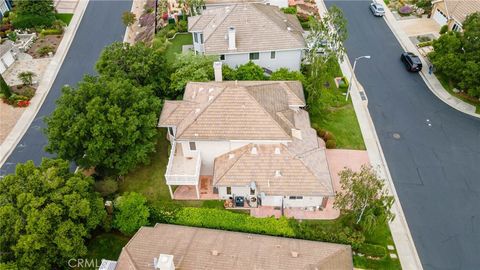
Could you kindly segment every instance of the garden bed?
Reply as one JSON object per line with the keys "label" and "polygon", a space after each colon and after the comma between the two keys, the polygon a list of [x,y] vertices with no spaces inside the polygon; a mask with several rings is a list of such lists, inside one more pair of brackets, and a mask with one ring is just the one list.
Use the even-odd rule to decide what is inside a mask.
{"label": "garden bed", "polygon": [[40,37],[35,41],[27,52],[29,54],[34,58],[41,58],[48,57],[48,52],[52,52],[53,55],[56,51],[62,39],[63,35],[47,35],[43,37]]}

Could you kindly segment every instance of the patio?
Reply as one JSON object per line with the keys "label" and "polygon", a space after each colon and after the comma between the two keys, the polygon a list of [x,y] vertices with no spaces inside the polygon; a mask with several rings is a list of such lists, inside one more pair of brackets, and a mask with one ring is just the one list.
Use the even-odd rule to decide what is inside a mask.
{"label": "patio", "polygon": [[[219,200],[218,194],[213,193],[213,176],[200,176],[199,183],[200,181],[200,200]],[[174,200],[198,200],[196,193],[195,186],[189,185],[182,185],[177,187],[174,193]]]}

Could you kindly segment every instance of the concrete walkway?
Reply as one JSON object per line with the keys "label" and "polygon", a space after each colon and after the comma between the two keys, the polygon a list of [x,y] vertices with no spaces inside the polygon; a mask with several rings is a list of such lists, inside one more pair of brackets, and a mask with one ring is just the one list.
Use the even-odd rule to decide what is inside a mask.
{"label": "concrete walkway", "polygon": [[[416,270],[417,269],[423,269],[408,225],[397,193],[380,144],[368,107],[368,100],[362,100],[361,93],[366,96],[363,89],[354,76],[352,82],[351,93],[351,97],[355,112],[357,117],[367,150],[370,163],[377,171],[380,177],[387,180],[387,187],[391,195],[395,197],[395,202],[391,210],[395,218],[389,225],[397,250],[402,269]],[[352,73],[352,67],[348,58],[347,56],[340,64],[343,75],[350,79]],[[323,0],[317,0],[321,17],[325,14],[327,9]]]}
{"label": "concrete walkway", "polygon": [[[424,67],[420,73],[429,89],[441,100],[450,106],[459,111],[475,117],[480,118],[480,114],[475,113],[476,107],[469,104],[453,96],[446,91],[434,74],[430,74],[428,73],[430,62],[419,52],[417,47],[410,40],[408,35],[415,32],[414,30],[405,31],[405,24],[414,23],[416,22],[410,22],[398,21],[389,9],[384,4],[386,12],[384,18],[387,24],[390,28],[405,51],[410,51],[420,56]],[[419,27],[416,31],[422,31],[426,29]],[[427,29],[433,29],[432,25],[430,25]]]}

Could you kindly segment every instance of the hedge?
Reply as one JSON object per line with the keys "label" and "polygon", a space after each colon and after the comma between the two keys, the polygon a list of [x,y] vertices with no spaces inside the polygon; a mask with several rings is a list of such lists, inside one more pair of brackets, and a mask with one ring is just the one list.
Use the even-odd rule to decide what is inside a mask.
{"label": "hedge", "polygon": [[12,22],[15,28],[24,29],[29,28],[40,27],[38,26],[50,27],[55,20],[55,16],[49,16],[29,15],[31,14],[26,15],[22,15],[18,14]]}
{"label": "hedge", "polygon": [[277,219],[273,217],[263,218],[256,218],[249,215],[219,209],[186,207],[179,210],[175,216],[174,224],[215,229],[261,234],[291,237],[295,236],[295,232],[291,226],[288,219],[284,217]]}
{"label": "hedge", "polygon": [[361,245],[355,250],[360,253],[367,255],[365,256],[370,256],[380,258],[384,258],[387,256],[387,252],[385,247],[382,246],[365,243]]}

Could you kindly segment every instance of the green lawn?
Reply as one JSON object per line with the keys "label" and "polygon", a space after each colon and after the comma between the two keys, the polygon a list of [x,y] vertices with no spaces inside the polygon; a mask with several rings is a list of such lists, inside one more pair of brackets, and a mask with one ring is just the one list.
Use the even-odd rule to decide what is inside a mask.
{"label": "green lawn", "polygon": [[192,37],[193,36],[189,33],[185,33],[181,34],[180,33],[176,35],[174,39],[168,41],[170,42],[170,43],[165,53],[166,58],[167,62],[171,63],[175,61],[175,54],[178,54],[182,52],[182,46],[185,45],[189,45],[193,44]]}
{"label": "green lawn", "polygon": [[445,76],[439,73],[435,73],[435,75],[447,92],[463,101],[472,105],[476,107],[476,113],[480,115],[480,101],[477,99],[473,97],[469,96],[465,93],[456,93],[452,91],[454,87]]}
{"label": "green lawn", "polygon": [[56,19],[63,21],[65,24],[69,25],[70,22],[73,16],[73,14],[71,13],[59,13],[55,14]]}
{"label": "green lawn", "polygon": [[101,259],[117,260],[123,247],[126,245],[130,238],[119,233],[115,232],[105,232],[95,236],[89,241],[87,246],[88,250],[87,258],[96,260],[99,266]]}

